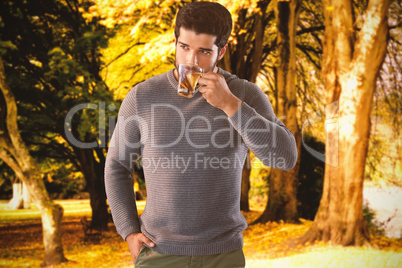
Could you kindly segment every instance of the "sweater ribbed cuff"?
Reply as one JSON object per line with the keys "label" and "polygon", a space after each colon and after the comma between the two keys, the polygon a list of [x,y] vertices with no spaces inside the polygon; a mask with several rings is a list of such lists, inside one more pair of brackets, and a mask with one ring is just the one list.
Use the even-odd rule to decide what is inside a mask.
{"label": "sweater ribbed cuff", "polygon": [[132,233],[137,233],[141,232],[140,227],[138,226],[127,225],[129,226],[124,226],[124,227],[119,229],[118,232],[125,241],[126,241],[127,236],[131,234]]}
{"label": "sweater ribbed cuff", "polygon": [[257,115],[255,110],[246,103],[243,102],[242,106],[238,109],[238,110],[233,116],[229,118],[229,121],[237,131],[239,131],[243,129],[249,119]]}

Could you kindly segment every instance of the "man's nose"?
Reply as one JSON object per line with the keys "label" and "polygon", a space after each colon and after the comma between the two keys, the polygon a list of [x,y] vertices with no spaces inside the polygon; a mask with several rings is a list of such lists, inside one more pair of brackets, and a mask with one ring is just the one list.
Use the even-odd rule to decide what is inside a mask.
{"label": "man's nose", "polygon": [[190,63],[198,65],[198,60],[197,53],[194,51],[190,51],[190,53],[188,53],[187,62]]}

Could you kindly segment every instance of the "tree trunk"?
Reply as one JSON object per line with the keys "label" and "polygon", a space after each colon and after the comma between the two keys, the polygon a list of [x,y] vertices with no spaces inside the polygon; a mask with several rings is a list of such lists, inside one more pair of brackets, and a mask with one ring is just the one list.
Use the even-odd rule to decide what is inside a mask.
{"label": "tree trunk", "polygon": [[369,1],[366,12],[363,26],[357,35],[357,42],[355,39],[354,20],[351,1],[324,1],[325,21],[325,27],[323,63],[323,71],[325,79],[327,109],[326,110],[326,127],[327,131],[326,150],[326,163],[323,194],[320,205],[312,226],[306,234],[302,237],[301,242],[312,242],[316,240],[330,241],[335,244],[346,245],[363,245],[369,242],[368,232],[364,221],[362,209],[363,193],[364,170],[370,132],[370,113],[376,80],[386,52],[388,28],[387,23],[387,16],[389,5],[389,0],[379,0]]}
{"label": "tree trunk", "polygon": [[251,164],[249,159],[250,157],[250,150],[247,154],[247,158],[245,163],[243,167],[242,174],[241,190],[240,209],[245,212],[250,212],[249,201],[250,179],[251,169]]}
{"label": "tree trunk", "polygon": [[12,184],[13,192],[13,196],[11,200],[8,203],[5,208],[7,210],[15,210],[23,208],[23,201],[24,203],[23,196],[23,190],[22,183],[14,183]]}
{"label": "tree trunk", "polygon": [[22,185],[22,190],[23,204],[23,208],[26,209],[30,209],[31,207],[31,198],[28,190],[25,184],[23,182]]}
{"label": "tree trunk", "polygon": [[24,208],[25,209],[30,209],[31,202],[29,194],[25,184],[23,183],[14,183],[12,184],[13,188],[13,196],[12,198],[6,206],[5,209],[8,210],[15,210]]}
{"label": "tree trunk", "polygon": [[12,198],[7,204],[5,208],[7,210],[14,210],[21,209],[23,206],[22,186],[22,184],[20,183],[14,183],[12,184],[13,192],[12,190],[13,195]]}
{"label": "tree trunk", "polygon": [[21,178],[22,180],[26,182],[27,188],[31,196],[41,213],[42,220],[43,238],[45,253],[45,257],[42,266],[49,266],[59,264],[68,260],[64,256],[62,242],[62,236],[61,223],[63,215],[63,208],[59,205],[52,202],[46,190],[40,173],[35,169],[31,168],[23,174],[29,174],[29,177]]}
{"label": "tree trunk", "polygon": [[3,94],[0,101],[1,109],[6,109],[8,114],[2,114],[6,117],[1,119],[5,121],[0,132],[0,158],[8,165],[12,168],[18,178],[25,184],[32,199],[41,212],[42,217],[43,235],[44,240],[45,256],[43,264],[44,266],[60,264],[66,260],[63,253],[63,249],[61,237],[61,221],[63,213],[63,208],[59,205],[53,203],[49,197],[40,173],[38,165],[31,156],[28,149],[22,139],[18,130],[17,115],[17,106],[14,96],[6,82],[3,62],[0,57],[0,87]]}
{"label": "tree trunk", "polygon": [[[249,32],[250,36],[245,35],[247,34],[240,34],[236,36],[236,42],[229,44],[223,60],[219,64],[220,67],[234,74],[240,78],[245,79],[251,82],[255,83],[260,70],[263,59],[262,56],[264,48],[264,30],[267,22],[266,17],[266,10],[270,2],[271,1],[258,1],[257,7],[252,16],[248,16],[248,8],[241,9],[238,14],[237,26],[240,30],[245,29],[249,26],[246,25],[253,25]],[[250,152],[248,152],[246,162],[243,167],[242,176],[242,184],[240,206],[242,211],[250,211],[249,204],[250,176],[251,171]]]}
{"label": "tree trunk", "polygon": [[278,65],[276,78],[277,98],[277,104],[276,111],[277,115],[295,136],[299,156],[295,167],[289,171],[284,171],[277,169],[273,169],[269,178],[269,189],[267,205],[265,210],[256,222],[265,223],[269,221],[273,221],[298,222],[297,201],[297,193],[298,175],[300,164],[300,153],[301,137],[297,119],[296,74],[296,30],[300,8],[300,2],[297,0],[290,1],[278,1],[276,11],[275,9],[278,32],[277,44],[278,50]]}
{"label": "tree trunk", "polygon": [[100,162],[97,162],[94,156],[95,151],[92,149],[77,149],[77,155],[79,155],[81,170],[84,175],[90,195],[90,202],[92,213],[91,227],[97,229],[107,229],[109,219],[108,206],[107,208],[104,180],[104,176],[103,174],[105,161],[102,153],[97,154]]}

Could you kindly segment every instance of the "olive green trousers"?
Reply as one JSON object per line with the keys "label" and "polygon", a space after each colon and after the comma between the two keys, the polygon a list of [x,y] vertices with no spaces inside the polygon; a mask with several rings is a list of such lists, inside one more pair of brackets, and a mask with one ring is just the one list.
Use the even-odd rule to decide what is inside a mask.
{"label": "olive green trousers", "polygon": [[148,248],[144,246],[141,249],[139,254],[135,263],[135,268],[206,268],[245,268],[245,258],[242,249],[220,254],[199,256],[168,255],[159,253]]}

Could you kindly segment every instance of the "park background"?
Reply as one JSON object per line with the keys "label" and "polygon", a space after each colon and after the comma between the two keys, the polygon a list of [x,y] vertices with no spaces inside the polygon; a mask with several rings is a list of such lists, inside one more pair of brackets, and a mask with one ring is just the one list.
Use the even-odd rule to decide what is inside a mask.
{"label": "park background", "polygon": [[[232,12],[235,27],[229,41],[228,51],[218,66],[259,85],[270,100],[277,116],[292,130],[298,143],[299,161],[290,173],[264,167],[251,153],[243,171],[241,210],[251,226],[244,232],[247,267],[401,267],[402,230],[401,207],[402,202],[401,106],[401,4],[397,1],[295,1],[218,1]],[[0,267],[38,267],[41,263],[58,267],[130,267],[131,259],[126,244],[116,233],[110,219],[103,181],[103,168],[108,144],[122,99],[133,86],[174,67],[174,19],[178,9],[188,2],[175,0],[159,1],[13,0],[0,3],[0,162]],[[147,197],[140,164],[133,175],[137,197]],[[89,147],[76,146],[68,134]],[[143,210],[146,200],[138,200],[139,213]],[[70,113],[74,107],[81,107],[74,115]]]}

